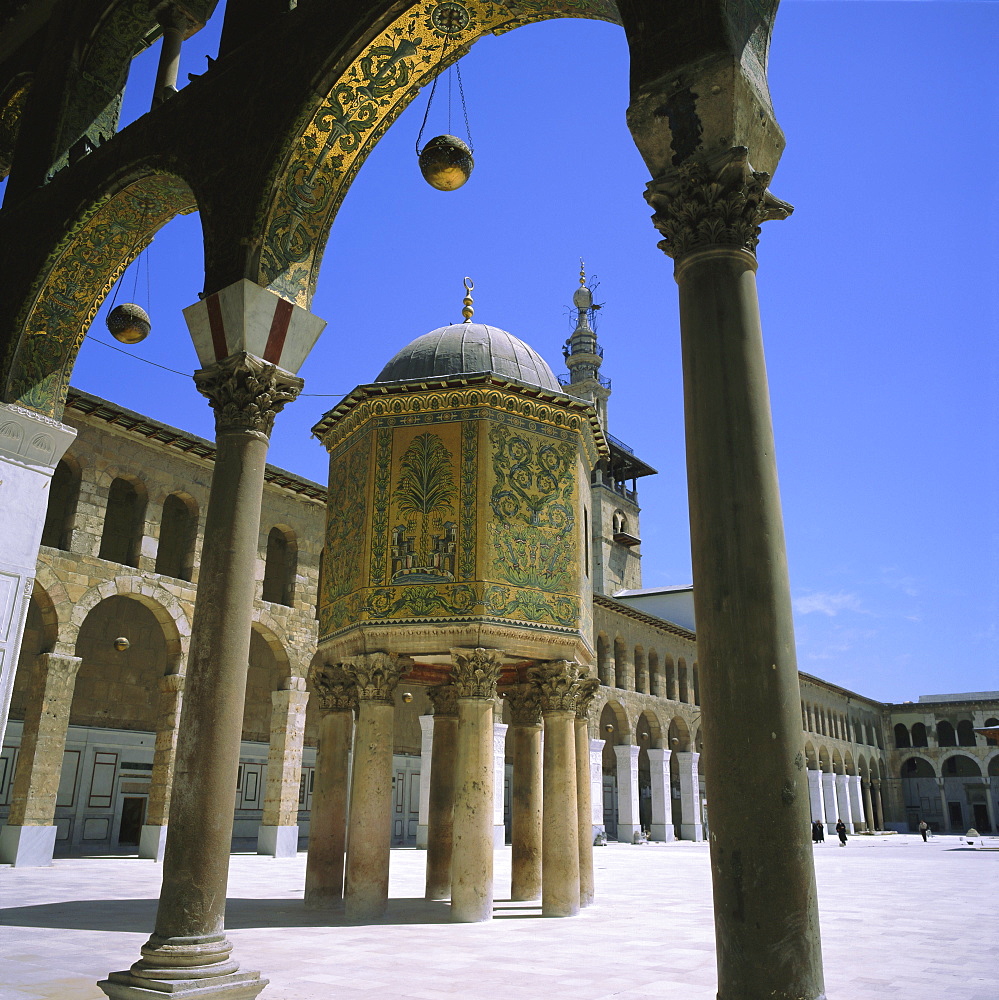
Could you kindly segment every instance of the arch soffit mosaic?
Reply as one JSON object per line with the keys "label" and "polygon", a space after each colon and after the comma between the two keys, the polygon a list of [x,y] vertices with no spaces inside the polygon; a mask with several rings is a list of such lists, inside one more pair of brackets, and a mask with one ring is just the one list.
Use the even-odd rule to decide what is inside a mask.
{"label": "arch soffit mosaic", "polygon": [[61,417],[72,369],[84,337],[106,295],[131,261],[149,244],[154,234],[175,216],[196,211],[197,203],[191,187],[179,176],[149,166],[133,169],[128,177],[85,208],[49,256],[40,271],[14,328],[23,331],[4,367],[9,373],[3,398],[52,417]]}
{"label": "arch soffit mosaic", "polygon": [[122,596],[136,600],[150,610],[162,628],[170,665],[169,673],[184,674],[191,629],[189,620],[179,600],[161,585],[139,575],[122,575],[91,588],[74,604],[70,620],[62,625],[60,631],[60,646],[74,654],[80,629],[91,610],[104,600],[114,596]]}

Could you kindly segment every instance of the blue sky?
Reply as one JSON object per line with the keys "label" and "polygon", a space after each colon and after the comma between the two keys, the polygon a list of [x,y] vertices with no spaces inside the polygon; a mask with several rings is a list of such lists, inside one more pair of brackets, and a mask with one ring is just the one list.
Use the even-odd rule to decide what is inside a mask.
{"label": "blue sky", "polygon": [[[997,147],[999,4],[785,0],[778,18],[769,67],[774,106],[789,143],[771,189],[796,207],[788,222],[766,224],[759,249],[759,280],[801,669],[876,698],[902,701],[928,693],[999,689],[999,459],[999,364]],[[690,582],[677,307],[671,262],[660,253],[642,194],[649,176],[626,130],[627,52],[621,28],[597,22],[559,20],[482,40],[461,63],[478,163],[467,187],[448,195],[431,190],[419,176],[413,149],[425,106],[422,95],[390,130],[363,167],[334,225],[313,309],[330,324],[303,370],[308,394],[279,416],[270,449],[272,463],[325,482],[325,455],[308,430],[338,396],[375,377],[385,361],[410,339],[460,317],[463,275],[475,279],[476,319],[502,327],[530,343],[559,371],[579,257],[597,277],[605,374],[612,378],[611,429],[661,473],[640,483],[645,586]],[[206,437],[213,436],[210,410],[187,379],[136,361],[140,357],[186,373],[198,366],[180,312],[202,289],[200,225],[196,216],[174,220],[147,252],[154,333],[125,356],[89,339],[80,353],[73,384]],[[158,46],[136,59],[126,94],[126,121],[147,108]],[[181,80],[216,52],[219,16],[185,45]],[[135,298],[146,306],[144,262]],[[117,301],[133,298],[130,270]],[[92,332],[108,342],[101,314]]]}

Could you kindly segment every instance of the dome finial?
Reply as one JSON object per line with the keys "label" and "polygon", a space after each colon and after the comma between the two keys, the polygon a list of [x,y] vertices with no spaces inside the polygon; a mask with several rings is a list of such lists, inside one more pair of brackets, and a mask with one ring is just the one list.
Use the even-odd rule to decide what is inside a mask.
{"label": "dome finial", "polygon": [[466,323],[470,322],[474,313],[473,300],[471,296],[471,292],[474,288],[474,284],[470,278],[466,276],[463,281],[466,292],[463,303],[462,315]]}
{"label": "dome finial", "polygon": [[585,264],[582,258],[580,258],[580,272],[579,283],[581,287],[585,287],[586,278],[585,269]]}

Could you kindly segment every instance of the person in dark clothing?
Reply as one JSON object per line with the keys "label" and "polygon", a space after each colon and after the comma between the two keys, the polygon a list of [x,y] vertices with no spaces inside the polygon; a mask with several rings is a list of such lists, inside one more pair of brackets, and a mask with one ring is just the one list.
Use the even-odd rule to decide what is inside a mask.
{"label": "person in dark clothing", "polygon": [[820,843],[824,842],[824,829],[821,821],[813,821],[811,829],[812,831],[812,839],[813,843]]}
{"label": "person in dark clothing", "polygon": [[925,820],[921,820],[918,825],[919,832],[922,836],[923,843],[927,842],[928,825]]}
{"label": "person in dark clothing", "polygon": [[842,819],[838,819],[835,828],[839,838],[840,846],[846,846],[847,840],[847,833],[845,824]]}

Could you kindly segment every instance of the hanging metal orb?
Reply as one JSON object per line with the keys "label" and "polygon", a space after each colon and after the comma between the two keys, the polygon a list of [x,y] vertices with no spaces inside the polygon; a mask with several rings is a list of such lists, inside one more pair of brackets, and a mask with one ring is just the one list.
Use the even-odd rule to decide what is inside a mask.
{"label": "hanging metal orb", "polygon": [[429,140],[419,154],[419,165],[424,178],[434,188],[443,191],[451,191],[461,187],[469,178],[474,166],[474,160],[470,149],[462,140],[450,135],[442,135]]}
{"label": "hanging metal orb", "polygon": [[139,306],[133,303],[122,303],[109,312],[106,318],[106,324],[109,331],[115,339],[124,344],[135,344],[141,342],[151,332],[151,323],[149,315]]}

